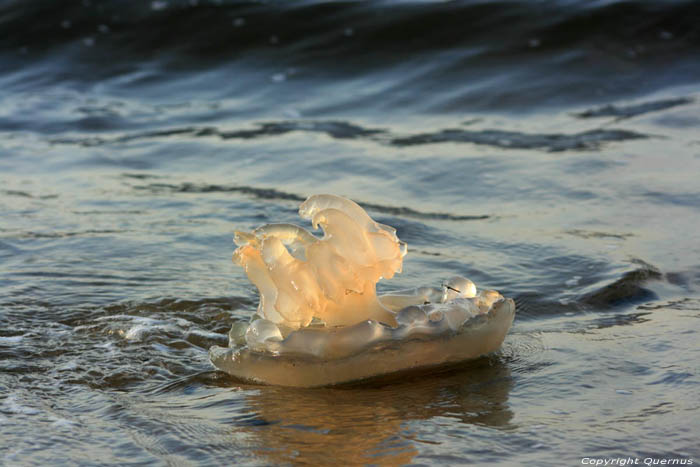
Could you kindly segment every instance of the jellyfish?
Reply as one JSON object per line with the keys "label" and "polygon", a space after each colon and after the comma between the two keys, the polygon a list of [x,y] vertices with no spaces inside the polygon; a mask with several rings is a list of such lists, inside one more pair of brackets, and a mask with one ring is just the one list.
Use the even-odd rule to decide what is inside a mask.
{"label": "jellyfish", "polygon": [[236,321],[229,334],[229,346],[210,348],[210,359],[217,368],[243,380],[259,383],[299,387],[326,386],[358,381],[400,372],[426,369],[453,364],[491,353],[499,349],[514,319],[515,303],[494,290],[480,290],[467,278],[454,276],[437,287],[420,287],[378,296],[375,285],[382,279],[389,280],[402,271],[403,260],[408,250],[392,227],[376,222],[357,203],[336,195],[323,194],[310,196],[299,208],[299,215],[324,232],[320,237],[295,224],[267,224],[249,232],[235,231],[234,240],[238,247],[233,254],[233,262],[242,267],[248,278],[258,289],[260,301],[249,322]]}

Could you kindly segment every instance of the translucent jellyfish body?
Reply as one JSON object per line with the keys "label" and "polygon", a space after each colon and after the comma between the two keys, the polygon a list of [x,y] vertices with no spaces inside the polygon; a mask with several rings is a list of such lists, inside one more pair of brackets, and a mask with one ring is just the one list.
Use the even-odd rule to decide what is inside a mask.
{"label": "translucent jellyfish body", "polygon": [[260,304],[250,323],[237,322],[231,330],[229,348],[211,347],[210,359],[217,368],[242,379],[262,383],[301,387],[310,387],[345,383],[400,372],[456,363],[496,351],[501,345],[512,323],[515,312],[514,302],[491,290],[477,291],[472,281],[461,277],[454,277],[439,287],[423,287],[380,296],[376,292],[376,284],[381,278],[389,279],[401,271],[403,258],[407,251],[406,244],[399,240],[393,228],[376,222],[355,202],[333,195],[313,195],[300,206],[299,214],[324,230],[324,236],[319,238],[301,227],[290,224],[268,224],[249,232],[236,232],[234,239],[238,246],[233,256],[233,261],[243,267],[249,279],[260,291]]}

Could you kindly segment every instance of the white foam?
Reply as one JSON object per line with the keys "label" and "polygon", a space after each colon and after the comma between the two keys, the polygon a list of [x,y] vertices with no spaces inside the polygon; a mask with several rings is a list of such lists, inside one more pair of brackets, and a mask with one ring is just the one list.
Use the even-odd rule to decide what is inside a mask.
{"label": "white foam", "polygon": [[24,336],[25,335],[18,335],[16,336],[12,336],[0,337],[0,344],[14,344],[18,343],[23,340]]}
{"label": "white foam", "polygon": [[58,428],[71,429],[79,425],[79,423],[68,419],[58,417],[51,415],[52,424],[51,422],[52,427]]}
{"label": "white foam", "polygon": [[581,280],[581,276],[575,275],[577,276],[573,276],[573,278],[566,281],[565,284],[567,286],[574,286],[578,285],[580,280]]}
{"label": "white foam", "polygon": [[18,401],[17,395],[13,394],[6,398],[3,402],[2,407],[2,411],[6,413],[14,414],[31,415],[36,415],[42,412],[38,409],[32,407],[20,404]]}
{"label": "white foam", "polygon": [[149,327],[142,325],[137,325],[132,327],[125,332],[124,337],[128,340],[141,340],[146,333],[149,329]]}
{"label": "white foam", "polygon": [[69,360],[71,361],[65,363],[55,368],[59,371],[71,371],[77,369],[79,365],[78,364],[77,360]]}

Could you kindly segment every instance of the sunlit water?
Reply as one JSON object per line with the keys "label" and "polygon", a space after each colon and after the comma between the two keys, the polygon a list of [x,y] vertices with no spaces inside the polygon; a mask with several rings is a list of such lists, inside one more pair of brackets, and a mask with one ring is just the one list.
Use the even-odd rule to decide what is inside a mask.
{"label": "sunlit water", "polygon": [[[359,464],[485,464],[581,465],[581,457],[699,458],[700,362],[700,132],[698,7],[694,2],[545,2],[537,5],[480,3],[324,4],[307,2],[294,6],[218,2],[9,2],[0,7],[0,368],[0,464]],[[439,283],[446,277],[460,274],[517,300],[515,323],[500,353],[441,372],[337,388],[298,390],[242,384],[213,369],[206,352],[213,345],[227,345],[227,332],[236,320],[247,320],[257,305],[257,292],[231,260],[233,232],[272,222],[296,222],[298,206],[310,193],[335,193],[358,201],[376,221],[394,226],[409,248],[402,274],[379,286],[380,292]]]}

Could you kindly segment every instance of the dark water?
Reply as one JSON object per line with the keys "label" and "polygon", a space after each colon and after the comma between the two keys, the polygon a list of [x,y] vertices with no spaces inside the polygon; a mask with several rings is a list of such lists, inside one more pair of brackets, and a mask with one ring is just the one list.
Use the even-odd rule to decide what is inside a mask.
{"label": "dark water", "polygon": [[[580,465],[584,456],[700,460],[700,100],[700,3],[673,1],[354,2],[108,1],[11,0],[0,3],[0,465],[18,465],[441,464]],[[499,354],[439,373],[342,388],[298,390],[246,385],[214,371],[206,356],[210,345],[226,345],[230,324],[251,314],[257,303],[256,292],[230,260],[232,231],[271,222],[297,222],[296,207],[307,195],[326,192],[347,196],[363,204],[377,221],[395,226],[410,248],[403,273],[381,290],[435,284],[458,273],[517,300],[516,323]]]}

